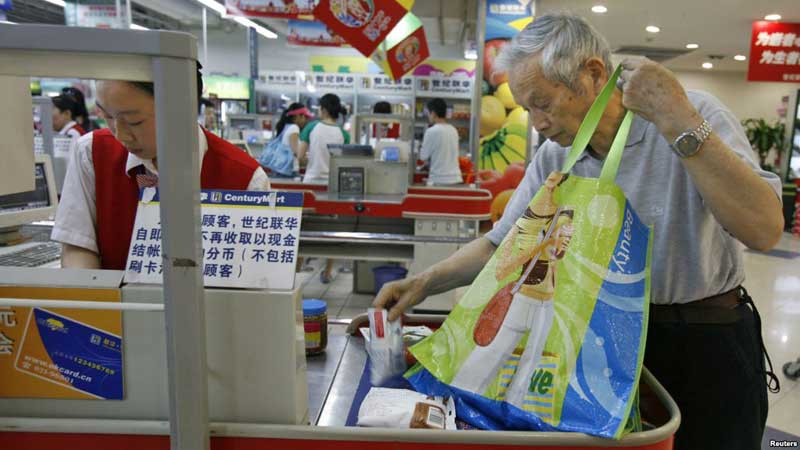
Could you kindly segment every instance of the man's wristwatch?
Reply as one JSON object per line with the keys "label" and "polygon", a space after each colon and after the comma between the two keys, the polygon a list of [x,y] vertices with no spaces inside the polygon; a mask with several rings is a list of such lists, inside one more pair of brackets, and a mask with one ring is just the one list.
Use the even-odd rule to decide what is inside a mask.
{"label": "man's wristwatch", "polygon": [[708,138],[712,132],[712,128],[708,121],[704,120],[703,121],[700,126],[694,130],[687,131],[678,136],[671,145],[672,150],[681,158],[686,158],[695,155],[700,149],[702,145]]}

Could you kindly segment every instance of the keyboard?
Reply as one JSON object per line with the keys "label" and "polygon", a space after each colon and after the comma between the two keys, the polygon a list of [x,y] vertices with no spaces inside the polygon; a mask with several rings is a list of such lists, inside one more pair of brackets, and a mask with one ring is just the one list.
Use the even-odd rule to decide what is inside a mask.
{"label": "keyboard", "polygon": [[59,260],[61,256],[61,244],[57,242],[43,242],[27,247],[18,251],[11,251],[0,255],[0,266],[25,267],[38,267]]}

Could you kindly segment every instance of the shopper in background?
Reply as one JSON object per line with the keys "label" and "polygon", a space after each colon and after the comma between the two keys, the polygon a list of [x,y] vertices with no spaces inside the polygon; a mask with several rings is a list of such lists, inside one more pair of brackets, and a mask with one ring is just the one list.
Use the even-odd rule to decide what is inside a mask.
{"label": "shopper in background", "polygon": [[459,139],[457,130],[447,122],[447,104],[441,98],[433,98],[427,104],[429,121],[432,125],[424,133],[419,159],[423,161],[429,161],[428,185],[452,185],[462,183],[462,175],[460,171],[458,159],[459,155],[458,145]]}
{"label": "shopper in background", "polygon": [[327,183],[329,174],[329,154],[327,146],[331,144],[345,144],[350,142],[350,135],[338,125],[337,120],[346,113],[346,109],[342,106],[340,98],[336,94],[329,93],[322,96],[319,103],[319,120],[312,121],[301,131],[298,159],[307,158],[308,162],[303,182]]}
{"label": "shopper in background", "polygon": [[71,86],[62,88],[62,95],[67,95],[73,98],[76,102],[76,106],[73,119],[87,132],[91,131],[99,127],[94,123],[90,119],[83,92],[76,88]]}
{"label": "shopper in background", "polygon": [[[782,235],[781,182],[775,174],[762,170],[754,160],[750,146],[735,115],[710,94],[685,90],[673,74],[662,66],[644,58],[624,60],[621,87],[615,90],[587,150],[571,170],[574,175],[597,178],[627,108],[636,113],[616,180],[645,223],[654,224],[651,303],[644,364],[666,388],[679,406],[682,421],[675,440],[676,450],[759,449],[767,417],[767,377],[772,391],[778,391],[777,379],[766,365],[759,317],[751,298],[741,286],[745,279],[741,244],[762,251],[772,248]],[[385,285],[374,302],[375,307],[391,306],[390,319],[394,320],[406,309],[433,295],[473,282],[550,173],[562,169],[568,150],[589,108],[613,72],[608,43],[584,19],[567,13],[541,15],[514,38],[496,61],[508,74],[514,99],[530,111],[534,127],[548,139],[536,153],[523,180],[494,229],[419,275]]]}
{"label": "shopper in background", "polygon": [[53,128],[59,135],[71,137],[74,140],[87,133],[84,128],[76,122],[76,117],[79,110],[79,106],[74,98],[68,95],[60,95],[52,98],[53,107],[52,114],[52,122]]}
{"label": "shopper in background", "polygon": [[282,143],[290,148],[295,156],[294,161],[294,173],[299,174],[299,161],[298,156],[300,153],[300,132],[305,126],[314,116],[305,105],[298,103],[291,103],[283,112],[276,126],[275,131],[275,136],[281,136]]}
{"label": "shopper in background", "polygon": [[[319,113],[320,120],[310,122],[305,126],[300,134],[300,150],[297,158],[302,160],[308,154],[308,162],[303,183],[327,183],[329,175],[329,159],[328,144],[346,144],[350,142],[350,135],[337,124],[339,117],[345,115],[346,111],[337,95],[329,93],[322,96],[320,100]],[[325,268],[320,274],[321,282],[327,284],[332,280],[332,274],[333,260],[328,259]]]}
{"label": "shopper in background", "polygon": [[[109,121],[110,129],[96,130],[78,139],[66,175],[51,239],[63,243],[61,267],[66,268],[79,268],[124,270],[141,189],[157,186],[159,174],[157,158],[154,89],[153,83],[120,81],[98,81],[98,107]],[[201,185],[203,189],[247,190],[264,191],[270,187],[268,178],[257,162],[239,148],[197,126]],[[198,68],[197,76],[198,100],[202,91],[202,78]]]}
{"label": "shopper in background", "polygon": [[[387,138],[392,139],[398,139],[400,135],[400,124],[395,122],[390,123],[374,123],[372,133],[374,138],[379,140]],[[392,114],[392,108],[390,103],[385,101],[378,101],[373,106],[373,114]]]}

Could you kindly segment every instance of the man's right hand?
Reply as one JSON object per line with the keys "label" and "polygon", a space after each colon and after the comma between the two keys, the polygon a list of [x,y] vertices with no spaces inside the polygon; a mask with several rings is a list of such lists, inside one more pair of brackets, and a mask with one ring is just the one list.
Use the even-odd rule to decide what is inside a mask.
{"label": "man's right hand", "polygon": [[426,297],[425,288],[424,273],[413,277],[395,281],[384,284],[375,299],[372,305],[375,308],[384,308],[389,309],[388,321],[393,321],[400,317],[406,310],[415,305],[420,303]]}

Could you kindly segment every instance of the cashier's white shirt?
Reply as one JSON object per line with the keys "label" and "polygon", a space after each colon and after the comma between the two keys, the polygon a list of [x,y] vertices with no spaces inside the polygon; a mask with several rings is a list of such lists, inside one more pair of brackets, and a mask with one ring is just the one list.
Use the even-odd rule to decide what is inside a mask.
{"label": "cashier's white shirt", "polygon": [[420,159],[425,161],[430,159],[430,166],[428,182],[437,185],[449,185],[462,183],[462,176],[459,166],[459,152],[458,148],[459,140],[457,130],[452,125],[444,123],[438,123],[427,129],[424,134],[420,155]]}
{"label": "cashier's white shirt", "polygon": [[[96,212],[95,175],[92,154],[92,143],[93,133],[88,133],[75,141],[75,147],[71,152],[71,157],[62,190],[62,195],[57,210],[55,224],[51,236],[52,240],[81,247],[99,254],[96,238],[96,230],[97,216]],[[129,153],[126,165],[126,172],[120,176],[128,176],[128,171],[142,164],[149,173],[157,175],[158,172],[151,159],[142,159]],[[253,191],[265,191],[270,189],[269,179],[262,169],[258,168],[254,173],[247,189]],[[207,140],[202,130],[198,125],[198,137],[201,169],[203,159],[208,147]]]}
{"label": "cashier's white shirt", "polygon": [[74,121],[70,121],[57,133],[63,136],[67,136],[73,139],[77,139],[81,137],[81,134],[74,127],[78,124]]}

